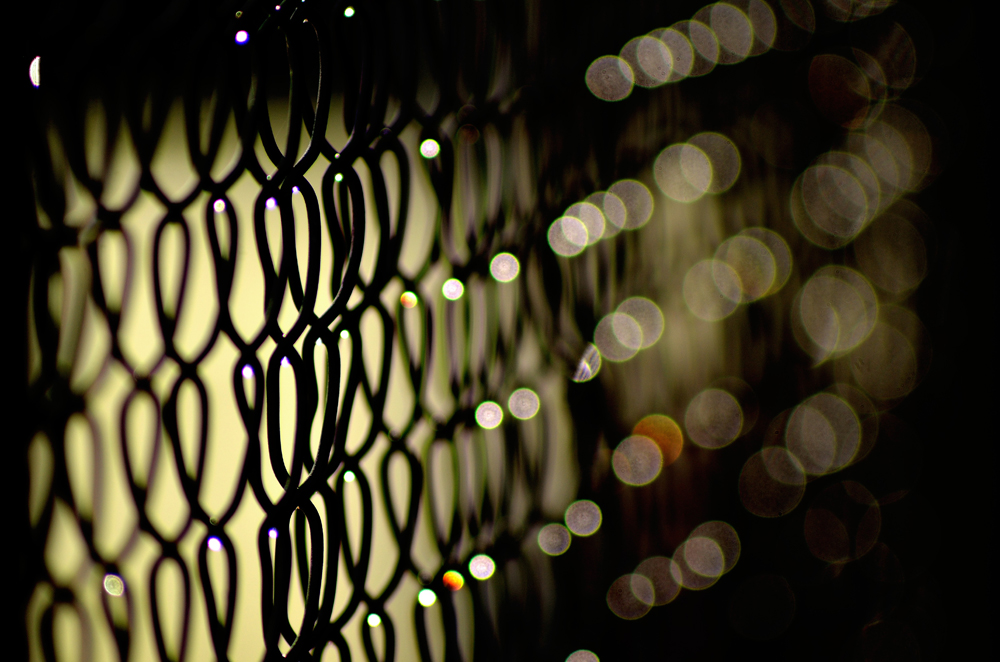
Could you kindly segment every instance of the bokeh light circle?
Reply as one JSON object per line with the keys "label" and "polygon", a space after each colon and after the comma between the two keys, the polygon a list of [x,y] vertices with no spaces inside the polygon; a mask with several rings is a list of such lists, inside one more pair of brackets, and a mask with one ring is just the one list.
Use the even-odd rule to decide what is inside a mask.
{"label": "bokeh light circle", "polygon": [[788,514],[799,504],[805,492],[806,477],[804,472],[796,459],[786,449],[779,447],[768,447],[751,456],[743,466],[738,482],[738,488],[741,501],[746,510],[757,516],[767,518],[779,517]]}
{"label": "bokeh light circle", "polygon": [[566,552],[570,545],[571,539],[571,535],[568,529],[562,525],[557,523],[551,523],[541,528],[537,537],[537,541],[540,548],[545,554],[552,556],[557,556]]}
{"label": "bokeh light circle", "polygon": [[604,359],[615,362],[625,361],[633,357],[642,345],[643,339],[642,329],[633,317],[623,313],[611,313],[600,320],[594,332],[594,343]]}
{"label": "bokeh light circle", "polygon": [[651,414],[641,419],[633,428],[632,434],[646,437],[654,441],[661,449],[663,466],[668,466],[678,459],[683,449],[683,435],[680,428],[676,422],[668,416],[659,414]]}
{"label": "bokeh light circle", "polygon": [[722,574],[727,573],[736,565],[741,553],[741,544],[738,534],[732,526],[722,521],[709,521],[698,526],[691,533],[689,538],[695,538],[699,537],[712,539],[718,546],[723,556]]}
{"label": "bokeh light circle", "polygon": [[431,607],[437,600],[436,594],[432,589],[424,588],[418,592],[417,598],[420,605],[424,607]]}
{"label": "bokeh light circle", "polygon": [[[619,199],[625,209],[625,220],[622,229],[633,230],[644,226],[651,218],[654,206],[653,198],[647,186],[641,182],[631,179],[622,179],[609,186],[608,193]],[[609,201],[605,198],[605,215],[614,223],[613,217],[608,214]]]}
{"label": "bokeh light circle", "polygon": [[620,577],[611,584],[606,598],[609,609],[617,616],[625,620],[635,620],[644,616],[648,613],[655,599],[655,594],[652,584],[649,579],[642,575],[627,574]]}
{"label": "bokeh light circle", "polygon": [[366,621],[369,627],[378,627],[381,623],[381,619],[379,615],[374,613],[371,613],[367,616]]}
{"label": "bokeh light circle", "polygon": [[502,409],[497,403],[490,401],[485,401],[477,407],[475,414],[475,419],[480,426],[486,429],[493,429],[497,427],[502,423],[503,415]]}
{"label": "bokeh light circle", "polygon": [[742,291],[742,302],[752,302],[765,296],[772,291],[777,271],[776,261],[769,247],[763,242],[750,236],[736,235],[722,242],[716,250],[715,259],[730,266],[738,275]]}
{"label": "bokeh light circle", "polygon": [[602,513],[598,505],[592,501],[586,500],[578,500],[569,505],[565,511],[564,518],[567,528],[574,534],[580,536],[590,536],[597,532],[602,522]]}
{"label": "bokeh light circle", "polygon": [[634,573],[645,576],[650,582],[654,591],[653,606],[660,606],[670,603],[679,595],[681,587],[671,572],[672,561],[669,557],[656,556],[645,559],[637,567]]}
{"label": "bokeh light circle", "polygon": [[547,236],[550,247],[556,254],[566,257],[571,257],[579,254],[590,243],[588,230],[585,225],[580,219],[570,216],[564,216],[557,219],[550,225]]}
{"label": "bokeh light circle", "polygon": [[[723,560],[721,551],[715,542],[707,538],[688,538],[675,549],[670,568],[671,575],[678,584],[684,588],[697,591],[704,590],[714,585],[722,574]],[[699,572],[696,568],[704,572]]]}
{"label": "bokeh light circle", "polygon": [[[707,13],[708,23],[718,40],[720,49],[719,54],[719,64],[733,64],[741,62],[749,56],[754,43],[753,30],[749,17],[742,11],[731,4],[719,2],[711,5]],[[694,16],[700,19],[700,12]]]}
{"label": "bokeh light circle", "polygon": [[416,294],[410,291],[406,291],[402,293],[400,299],[401,305],[405,308],[412,308],[416,306],[418,301],[418,298]]}
{"label": "bokeh light circle", "polygon": [[736,271],[726,263],[712,259],[700,261],[691,267],[685,275],[682,287],[682,294],[685,302],[691,313],[700,319],[711,322],[722,320],[734,312],[743,295],[741,282]]}
{"label": "bokeh light circle", "polygon": [[861,440],[861,426],[858,417],[847,402],[831,393],[821,393],[809,398],[793,410],[786,427],[785,440],[788,451],[794,455],[808,475],[820,475],[837,471],[848,465],[858,450]]}
{"label": "bokeh light circle", "polygon": [[639,435],[632,435],[621,442],[615,450],[612,457],[612,467],[615,474],[621,482],[634,486],[641,486],[651,483],[659,474],[663,464],[662,453],[657,443],[647,437]]}
{"label": "bokeh light circle", "polygon": [[640,87],[651,88],[661,85],[666,82],[671,73],[673,59],[670,51],[662,41],[650,36],[641,36],[632,39],[624,45],[619,55],[631,66],[634,77],[634,83]]}
{"label": "bokeh light circle", "polygon": [[740,435],[743,425],[743,411],[737,399],[731,394],[724,390],[716,388],[710,388],[702,391],[693,398],[686,409],[684,420],[688,438],[697,445],[709,449],[717,449],[729,445]]}
{"label": "bokeh light circle", "polygon": [[586,227],[587,233],[587,240],[588,246],[597,242],[604,236],[606,223],[604,215],[600,208],[594,204],[589,202],[581,202],[570,206],[564,213],[564,217],[576,218]]}
{"label": "bokeh light circle", "polygon": [[421,156],[427,159],[435,158],[440,152],[440,145],[436,140],[428,138],[421,142],[419,149]]}
{"label": "bokeh light circle", "polygon": [[459,590],[464,586],[465,582],[464,578],[460,572],[454,570],[450,570],[445,572],[442,578],[443,585],[451,591],[455,592]]}
{"label": "bokeh light circle", "polygon": [[739,151],[731,139],[719,133],[705,132],[695,135],[688,139],[687,144],[700,150],[708,160],[710,164],[711,178],[706,190],[707,193],[720,194],[730,189],[738,179],[742,166]]}
{"label": "bokeh light circle", "polygon": [[600,662],[599,657],[590,650],[581,649],[572,653],[566,658],[565,662]]}
{"label": "bokeh light circle", "polygon": [[526,388],[521,388],[514,391],[510,396],[508,400],[508,409],[514,417],[522,420],[526,420],[535,416],[539,410],[540,402],[536,393],[530,389]]}
{"label": "bokeh light circle", "polygon": [[653,170],[656,183],[661,192],[668,197],[678,202],[690,203],[700,199],[709,189],[713,180],[712,164],[705,152],[693,145],[685,143],[670,145],[661,151],[654,162]]}
{"label": "bokeh light circle", "polygon": [[493,258],[490,264],[490,268],[491,274],[495,280],[505,283],[513,281],[518,275],[520,270],[520,266],[519,262],[515,256],[509,253],[500,253]]}
{"label": "bokeh light circle", "polygon": [[605,101],[619,101],[629,96],[633,88],[635,77],[630,65],[620,57],[608,55],[598,58],[591,63],[587,69],[585,76],[585,83],[593,95]]}
{"label": "bokeh light circle", "polygon": [[109,573],[104,576],[103,583],[104,590],[110,595],[114,597],[118,597],[124,594],[125,588],[124,580],[118,575]]}
{"label": "bokeh light circle", "polygon": [[480,554],[473,557],[468,564],[470,575],[476,579],[481,581],[489,579],[494,573],[496,568],[495,563],[491,557],[485,554]]}
{"label": "bokeh light circle", "polygon": [[664,328],[664,318],[659,306],[649,299],[642,297],[632,297],[620,303],[615,312],[627,315],[633,319],[639,327],[641,332],[641,340],[639,348],[644,349],[650,347],[658,341],[662,335]]}
{"label": "bokeh light circle", "polygon": [[690,74],[694,61],[694,50],[687,36],[674,28],[667,28],[650,33],[666,45],[671,54],[671,73],[666,82],[671,83],[679,81],[685,78]]}
{"label": "bokeh light circle", "polygon": [[790,249],[786,240],[778,233],[764,227],[751,227],[743,230],[738,235],[742,236],[748,236],[764,244],[768,249],[774,262],[775,275],[770,288],[765,295],[766,296],[776,293],[786,284],[790,276],[793,262]]}
{"label": "bokeh light circle", "polygon": [[451,277],[442,284],[442,293],[445,298],[452,301],[457,300],[462,297],[465,289],[463,283],[457,279]]}

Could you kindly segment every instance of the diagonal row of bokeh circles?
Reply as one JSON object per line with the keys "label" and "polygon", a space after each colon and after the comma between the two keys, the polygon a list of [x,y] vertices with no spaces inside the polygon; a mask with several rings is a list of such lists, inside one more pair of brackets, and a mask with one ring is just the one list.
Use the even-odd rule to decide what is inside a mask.
{"label": "diagonal row of bokeh circles", "polygon": [[[718,65],[732,65],[773,50],[797,50],[806,44],[816,29],[816,12],[809,0],[784,0],[773,5],[762,0],[733,0],[705,5],[688,20],[682,20],[666,28],[659,28],[629,40],[617,55],[604,55],[591,63],[585,74],[585,82],[593,95],[605,101],[619,101],[628,97],[636,87],[652,88],[710,74]],[[858,20],[881,12],[893,3],[878,1],[867,3],[844,0],[843,12],[833,12],[831,17],[844,22]],[[881,80],[890,78],[896,83],[906,72],[899,74],[884,63],[892,57],[884,48],[864,60],[867,67],[880,72],[891,71],[895,76],[883,74]],[[824,7],[839,5],[824,2]]]}

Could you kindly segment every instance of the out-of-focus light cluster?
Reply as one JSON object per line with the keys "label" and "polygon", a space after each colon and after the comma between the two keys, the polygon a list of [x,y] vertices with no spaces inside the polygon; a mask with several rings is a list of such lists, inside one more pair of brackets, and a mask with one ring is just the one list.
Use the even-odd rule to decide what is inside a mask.
{"label": "out-of-focus light cluster", "polygon": [[738,178],[742,166],[739,152],[732,140],[718,133],[706,132],[695,135],[686,142],[672,145],[661,151],[654,162],[653,171],[657,186],[665,196],[679,202],[694,202],[706,194],[720,194],[730,189]]}
{"label": "out-of-focus light cluster", "polygon": [[[743,0],[732,3],[713,3],[702,8],[689,20],[681,21],[668,28],[657,29],[628,41],[617,56],[607,55],[596,59],[586,70],[585,81],[592,94],[605,101],[617,101],[628,97],[636,86],[651,88],[710,73],[717,65],[736,64],[748,58],[766,53],[775,45],[779,22],[770,5],[761,0]],[[803,23],[797,2],[781,2],[782,9],[795,23]],[[809,33],[815,28],[814,16]]]}
{"label": "out-of-focus light cluster", "polygon": [[791,252],[785,239],[772,230],[760,227],[750,227],[723,241],[718,247],[713,258],[703,260],[695,264],[687,271],[682,286],[682,294],[689,311],[700,319],[712,322],[721,320],[729,316],[743,303],[749,303],[777,293],[786,283],[791,273],[792,265]]}
{"label": "out-of-focus light cluster", "polygon": [[[900,105],[870,98],[866,92],[856,116],[843,121],[856,130],[849,132],[838,148],[823,154],[798,177],[791,191],[790,207],[796,227],[809,242],[826,249],[836,249],[850,243],[881,214],[887,210],[903,195],[920,190],[929,183],[934,167],[931,135],[918,114]],[[836,72],[816,76],[825,91],[832,86],[830,79]],[[826,108],[835,102],[824,99],[815,99],[818,107]],[[860,69],[844,58],[844,66],[855,67],[857,76],[864,80]]]}
{"label": "out-of-focus light cluster", "polygon": [[607,603],[612,612],[622,619],[634,620],[645,616],[652,607],[665,605],[676,599],[682,588],[693,590],[703,590],[715,584],[722,575],[732,570],[739,558],[741,550],[740,538],[733,527],[722,521],[709,521],[695,528],[684,542],[676,548],[673,557],[653,556],[642,561],[632,573],[624,575],[613,582],[607,594]]}
{"label": "out-of-focus light cluster", "polygon": [[600,662],[599,657],[591,651],[586,649],[581,649],[572,653],[566,658],[565,662]]}
{"label": "out-of-focus light cluster", "polygon": [[596,243],[600,240],[612,237],[622,230],[632,230],[640,228],[648,222],[653,213],[653,197],[646,185],[636,180],[624,179],[614,183],[606,192],[602,191],[590,195],[584,201],[576,203],[567,208],[563,215],[551,224],[548,231],[548,242],[552,250],[559,255],[566,257],[578,255],[587,247]]}
{"label": "out-of-focus light cluster", "polygon": [[778,517],[791,512],[803,499],[806,484],[811,478],[835,473],[864,458],[874,445],[877,434],[877,411],[871,401],[861,390],[847,384],[836,384],[829,389],[809,397],[793,409],[783,412],[770,423],[762,450],[750,457],[744,465],[739,480],[739,493],[744,506],[748,511],[761,517]]}
{"label": "out-of-focus light cluster", "polygon": [[594,343],[604,359],[616,362],[621,362],[633,358],[639,350],[648,348],[657,342],[662,335],[664,327],[664,318],[658,306],[650,300],[642,297],[632,297],[622,302],[615,311],[600,320],[594,332]]}
{"label": "out-of-focus light cluster", "polygon": [[569,530],[563,525],[556,523],[551,523],[542,527],[539,531],[537,538],[539,548],[545,553],[551,556],[557,556],[566,552],[570,545],[572,537]]}
{"label": "out-of-focus light cluster", "polygon": [[756,421],[757,413],[756,397],[749,385],[737,378],[727,378],[721,383],[699,392],[689,403],[685,411],[684,422],[687,433],[692,442],[704,449],[717,449],[725,447],[750,430]]}
{"label": "out-of-focus light cluster", "polygon": [[612,455],[611,464],[616,477],[625,484],[635,486],[647,485],[658,477],[662,468],[675,462],[683,449],[683,435],[677,423],[670,417],[659,414],[653,414],[645,417],[638,422],[633,429],[633,433],[618,445]]}
{"label": "out-of-focus light cluster", "polygon": [[597,504],[589,500],[579,500],[569,504],[564,513],[564,519],[565,525],[557,523],[551,523],[542,527],[539,531],[537,538],[539,548],[545,553],[551,556],[557,556],[566,552],[570,546],[573,534],[583,537],[592,536],[599,530],[603,520],[601,509]]}

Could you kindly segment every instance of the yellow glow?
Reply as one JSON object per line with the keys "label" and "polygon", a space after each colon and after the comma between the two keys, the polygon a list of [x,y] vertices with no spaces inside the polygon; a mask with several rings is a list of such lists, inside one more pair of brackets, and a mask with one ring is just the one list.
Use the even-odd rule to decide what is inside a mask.
{"label": "yellow glow", "polygon": [[416,294],[410,291],[406,291],[401,294],[400,301],[404,308],[411,308],[415,307],[418,301],[418,298]]}
{"label": "yellow glow", "polygon": [[442,580],[445,586],[450,590],[454,592],[460,590],[464,585],[465,581],[463,576],[458,572],[454,570],[450,570],[445,572]]}
{"label": "yellow glow", "polygon": [[425,139],[420,145],[419,150],[421,155],[426,159],[431,159],[436,157],[440,152],[440,145],[435,139]]}

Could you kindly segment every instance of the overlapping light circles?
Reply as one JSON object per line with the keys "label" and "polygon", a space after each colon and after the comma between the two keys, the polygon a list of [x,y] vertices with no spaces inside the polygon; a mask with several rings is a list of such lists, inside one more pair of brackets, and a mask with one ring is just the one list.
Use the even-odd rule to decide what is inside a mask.
{"label": "overlapping light circles", "polygon": [[654,441],[660,448],[663,466],[668,466],[677,460],[683,450],[683,435],[680,428],[674,420],[668,416],[659,414],[652,414],[644,417],[634,426],[632,434],[645,437]]}
{"label": "overlapping light circles", "polygon": [[841,470],[851,462],[859,448],[861,440],[860,421],[851,406],[843,399],[831,393],[820,393],[809,398],[794,409],[788,421],[785,434],[785,444],[789,452],[793,454],[806,474],[817,476]]}
{"label": "overlapping light circles", "polygon": [[716,250],[715,259],[726,264],[735,271],[739,279],[741,293],[739,303],[748,303],[763,298],[773,291],[778,272],[777,261],[770,247],[761,240],[746,234],[738,234],[722,242]]}
{"label": "overlapping light circles", "polygon": [[588,381],[594,378],[599,373],[602,363],[601,354],[595,345],[589,344],[585,349],[582,354],[575,371],[571,378],[575,382],[580,383]]}
{"label": "overlapping light circles", "polygon": [[730,3],[717,3],[703,8],[695,14],[694,19],[710,27],[718,45],[717,64],[733,64],[741,62],[750,56],[754,41],[754,33],[750,19],[745,12]]}
{"label": "overlapping light circles", "polygon": [[805,494],[806,474],[798,459],[785,448],[780,446],[768,446],[751,456],[743,466],[738,483],[738,488],[742,504],[751,513],[760,517],[770,518],[783,516],[794,510]]}
{"label": "overlapping light circles", "polygon": [[634,73],[636,85],[647,88],[656,87],[665,83],[670,77],[673,70],[673,56],[670,50],[664,42],[652,36],[639,36],[627,42],[621,51],[620,57],[628,63]]}
{"label": "overlapping light circles", "polygon": [[659,474],[663,465],[663,457],[659,445],[648,437],[640,435],[633,435],[628,437],[619,444],[612,455],[612,467],[615,474],[620,481],[626,484],[634,486],[641,486],[651,483]]}
{"label": "overlapping light circles", "polygon": [[644,616],[650,611],[655,599],[654,587],[648,578],[640,574],[626,574],[615,580],[609,588],[606,599],[609,609],[617,616],[625,620],[635,620]]}
{"label": "overlapping light circles", "polygon": [[892,401],[906,396],[917,387],[929,370],[932,354],[928,333],[922,322],[912,311],[897,305],[889,305],[879,309],[879,318],[867,339],[850,355],[851,371],[858,385],[874,399],[880,401]]}
{"label": "overlapping light circles", "polygon": [[727,191],[736,181],[741,170],[741,160],[738,149],[730,139],[718,133],[704,132],[691,137],[686,143],[680,143],[669,146],[660,153],[654,163],[654,176],[659,189],[668,197],[679,202],[694,202],[707,193],[718,194]]}
{"label": "overlapping light circles", "polygon": [[857,347],[868,337],[875,325],[878,315],[878,305],[874,290],[868,281],[860,273],[849,268],[835,265],[829,265],[816,271],[798,292],[792,306],[792,333],[803,349],[818,363],[850,351]]}
{"label": "overlapping light circles", "polygon": [[570,545],[572,536],[566,527],[557,523],[551,523],[541,528],[537,537],[538,544],[541,550],[546,554],[552,556],[557,556],[566,552]]}
{"label": "overlapping light circles", "polygon": [[632,297],[622,302],[614,312],[601,319],[595,329],[594,343],[603,358],[615,362],[625,361],[635,356],[638,351],[649,348],[659,340],[662,335],[664,327],[664,318],[658,306],[649,299],[642,297]]}
{"label": "overlapping light circles", "polygon": [[743,412],[739,402],[731,393],[719,388],[709,388],[702,391],[691,400],[685,412],[684,422],[687,433],[692,442],[704,449],[718,449],[727,446],[740,436],[743,429]]}
{"label": "overlapping light circles", "polygon": [[831,563],[845,563],[859,559],[871,551],[878,539],[881,526],[881,513],[878,501],[863,485],[855,481],[847,480],[829,487],[814,499],[806,513],[804,524],[804,537],[810,552],[818,559]]}
{"label": "overlapping light circles", "polygon": [[613,183],[607,191],[595,192],[582,201],[569,206],[564,214],[550,225],[548,232],[549,245],[554,252],[565,257],[573,257],[601,239],[607,239],[616,235],[622,230],[635,230],[645,225],[653,214],[653,197],[646,185],[636,180],[624,179]]}
{"label": "overlapping light circles", "polygon": [[589,233],[585,224],[580,219],[570,216],[564,216],[555,220],[550,226],[548,232],[548,241],[553,252],[564,257],[571,257],[579,254],[590,242]]}
{"label": "overlapping light circles", "polygon": [[[775,293],[782,289],[790,277],[792,266],[792,258],[790,249],[785,239],[778,233],[764,227],[750,227],[741,231],[737,236],[746,236],[760,241],[767,247],[774,262],[775,276],[770,288],[764,295],[767,296]],[[731,264],[739,275],[743,269]],[[728,249],[722,259],[727,262],[728,256]],[[721,252],[717,249],[716,256]],[[744,295],[749,293],[745,290]],[[740,253],[736,253],[741,257]]]}
{"label": "overlapping light circles", "polygon": [[620,57],[610,55],[600,57],[593,61],[588,68],[585,75],[585,81],[588,88],[596,97],[605,101],[619,101],[629,96],[634,86],[635,76],[629,63]]}
{"label": "overlapping light circles", "polygon": [[618,56],[609,55],[598,58],[588,68],[585,78],[587,86],[594,95],[603,100],[616,101],[626,98],[635,86],[650,88],[679,81],[690,76],[700,76],[710,73],[717,64],[735,64],[747,58],[765,53],[773,46],[777,32],[777,20],[771,7],[762,0],[736,0],[731,3],[716,3],[705,6],[689,21],[681,21],[668,28],[660,28],[634,38],[625,43]]}
{"label": "overlapping light circles", "polygon": [[[800,233],[813,244],[828,249],[839,248],[851,242],[877,217],[906,193],[921,190],[931,179],[934,164],[933,143],[927,128],[916,114],[896,104],[879,104],[877,118],[859,110],[865,116],[860,120],[845,120],[848,126],[858,125],[859,130],[849,133],[838,148],[822,155],[796,179],[790,194],[790,209],[793,220]],[[831,113],[837,108],[825,99],[818,99]],[[849,108],[841,113],[845,116],[851,112]]]}
{"label": "overlapping light circles", "polygon": [[602,513],[598,505],[592,501],[586,500],[578,500],[568,506],[564,515],[566,526],[573,534],[584,537],[592,535],[597,532],[602,522]]}
{"label": "overlapping light circles", "polygon": [[[650,607],[666,605],[676,599],[683,587],[692,590],[703,590],[715,584],[721,576],[734,568],[740,556],[741,544],[738,535],[733,527],[723,521],[709,521],[697,527],[675,551],[673,558],[661,556],[652,556],[641,562],[632,574],[621,577],[612,584],[608,594],[608,604],[612,611],[621,618],[631,620],[645,615]],[[627,587],[631,595],[624,592]]]}
{"label": "overlapping light circles", "polygon": [[519,262],[515,256],[509,253],[500,253],[493,258],[490,264],[490,272],[494,279],[500,282],[505,283],[510,282],[517,278],[520,270],[520,266]]}
{"label": "overlapping light circles", "polygon": [[661,606],[671,602],[679,595],[681,588],[670,571],[672,563],[672,558],[661,556],[654,556],[646,559],[637,566],[634,574],[640,575],[648,579],[653,587],[654,593],[652,606]]}
{"label": "overlapping light circles", "polygon": [[536,393],[530,389],[526,388],[520,388],[511,393],[508,399],[508,409],[513,416],[521,420],[527,420],[535,416],[539,410],[540,406],[540,401]]}
{"label": "overlapping light circles", "polygon": [[489,579],[494,573],[496,568],[495,563],[491,557],[485,554],[479,554],[470,559],[468,564],[470,575],[476,579],[482,581]]}
{"label": "overlapping light circles", "polygon": [[497,403],[490,401],[485,401],[478,406],[475,412],[475,418],[477,423],[482,427],[486,429],[493,429],[497,427],[501,424],[503,417],[503,413],[501,408]]}
{"label": "overlapping light circles", "polygon": [[708,258],[693,265],[686,274],[682,286],[682,293],[684,301],[691,313],[700,319],[711,322],[722,320],[734,312],[743,296],[742,284],[737,272],[725,262]]}
{"label": "overlapping light circles", "polygon": [[699,147],[686,143],[678,143],[667,147],[657,156],[653,167],[654,177],[658,187],[664,195],[676,201],[687,203],[700,199],[708,190],[712,181],[712,165],[707,155]]}
{"label": "overlapping light circles", "polygon": [[928,264],[928,249],[926,237],[931,226],[929,220],[919,207],[908,200],[900,200],[876,219],[854,242],[853,250],[861,272],[878,288],[893,295],[899,295],[915,289],[926,276]]}

